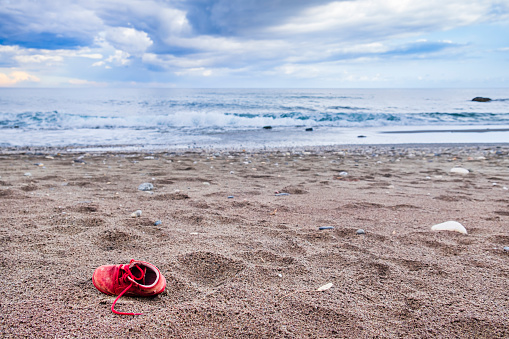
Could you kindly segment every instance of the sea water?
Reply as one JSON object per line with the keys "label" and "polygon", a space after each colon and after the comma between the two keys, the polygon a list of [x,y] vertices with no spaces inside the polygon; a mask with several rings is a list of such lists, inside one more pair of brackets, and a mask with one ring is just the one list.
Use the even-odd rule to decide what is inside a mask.
{"label": "sea water", "polygon": [[[25,146],[45,147],[90,146],[163,148],[202,147],[229,147],[238,148],[311,146],[357,144],[442,143],[509,143],[509,90],[505,89],[114,89],[106,88],[84,89],[5,89],[0,89],[0,147]],[[491,102],[473,102],[475,96],[491,97]]]}

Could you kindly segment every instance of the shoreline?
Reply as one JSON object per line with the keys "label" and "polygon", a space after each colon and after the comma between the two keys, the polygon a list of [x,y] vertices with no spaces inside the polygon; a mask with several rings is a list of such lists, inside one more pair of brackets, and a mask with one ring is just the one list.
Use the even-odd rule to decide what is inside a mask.
{"label": "shoreline", "polygon": [[142,154],[163,153],[172,153],[176,154],[187,153],[204,153],[223,152],[246,153],[267,153],[276,152],[299,151],[319,152],[339,150],[356,150],[368,148],[374,148],[382,150],[395,149],[428,149],[453,148],[466,148],[470,149],[491,147],[492,148],[509,148],[509,143],[500,143],[415,143],[393,144],[351,144],[312,146],[274,146],[252,147],[185,147],[171,147],[165,146],[157,147],[134,145],[115,145],[67,146],[63,147],[53,146],[32,146],[0,147],[0,155],[14,155],[18,154],[35,155],[69,154],[92,153],[97,154],[138,153]]}

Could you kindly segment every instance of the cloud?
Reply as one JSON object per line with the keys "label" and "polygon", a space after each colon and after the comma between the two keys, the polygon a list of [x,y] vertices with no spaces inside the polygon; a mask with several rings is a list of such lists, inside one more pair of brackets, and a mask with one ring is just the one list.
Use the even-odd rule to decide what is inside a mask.
{"label": "cloud", "polygon": [[147,33],[130,28],[124,27],[115,27],[107,29],[104,35],[104,39],[111,45],[115,48],[122,51],[126,52],[132,55],[141,55],[154,43],[147,34]]}
{"label": "cloud", "polygon": [[63,48],[74,48],[87,45],[91,42],[94,34],[102,25],[102,21],[97,16],[93,10],[77,2],[70,2],[62,0],[19,1],[3,1],[0,7],[0,40],[3,44],[16,45],[21,45],[28,48],[58,49]]}
{"label": "cloud", "polygon": [[467,25],[486,20],[491,9],[482,2],[471,2],[467,4],[460,0],[450,0],[445,2],[441,0],[416,1],[404,0],[386,0],[382,1],[358,0],[354,1],[331,2],[327,4],[306,9],[298,15],[288,19],[283,23],[267,28],[267,32],[278,35],[289,36],[299,35],[308,36],[321,33],[328,37],[334,36],[337,41],[349,40],[353,37],[364,39],[386,39],[391,37],[413,35],[436,30],[445,30]]}
{"label": "cloud", "polygon": [[132,81],[152,83],[182,81],[187,77],[195,79],[206,77],[211,82],[219,77],[243,77],[242,80],[278,77],[305,79],[331,79],[331,74],[340,79],[377,79],[375,70],[365,77],[358,72],[344,73],[348,68],[365,63],[367,68],[383,67],[383,62],[399,61],[399,68],[412,67],[412,61],[460,60],[464,62],[474,57],[487,63],[493,51],[505,53],[508,41],[503,37],[509,21],[509,3],[505,0],[447,0],[414,1],[410,0],[104,0],[77,0],[70,2],[62,0],[5,0],[0,7],[0,67],[24,69],[34,74],[56,74],[63,79],[85,79],[92,82],[128,83]]}
{"label": "cloud", "polygon": [[4,73],[0,73],[0,87],[4,87],[11,86],[15,85],[21,82],[40,82],[39,78],[35,76],[22,71],[13,71],[8,75]]}
{"label": "cloud", "polygon": [[235,0],[190,0],[178,3],[178,6],[187,12],[187,17],[195,32],[199,35],[245,36],[250,35],[253,37],[259,34],[261,29],[265,27],[274,25],[281,21],[294,16],[306,9],[330,2],[330,0],[259,0],[255,1]]}
{"label": "cloud", "polygon": [[53,50],[30,48],[25,48],[18,46],[0,46],[0,60],[9,60],[6,64],[12,67],[21,67],[25,68],[29,66],[42,65],[54,67],[53,66],[63,65],[66,60],[77,58],[92,59],[101,59],[104,57],[99,53],[94,53],[87,47],[79,49],[74,49],[70,50],[66,49]]}
{"label": "cloud", "polygon": [[14,60],[15,60],[20,63],[46,63],[59,62],[63,61],[63,57],[59,55],[48,55],[35,54],[31,55],[20,55],[14,56]]}
{"label": "cloud", "polygon": [[101,87],[108,86],[106,85],[108,84],[99,82],[86,80],[84,79],[70,79],[69,78],[68,83],[75,86],[88,87]]}

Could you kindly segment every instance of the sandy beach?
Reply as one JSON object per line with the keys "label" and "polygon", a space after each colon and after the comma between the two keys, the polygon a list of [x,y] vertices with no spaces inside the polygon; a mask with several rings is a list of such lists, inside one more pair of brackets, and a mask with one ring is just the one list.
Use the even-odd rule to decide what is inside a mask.
{"label": "sandy beach", "polygon": [[[454,145],[408,146],[350,146],[254,151],[201,150],[134,153],[81,153],[53,150],[0,150],[0,222],[2,281],[0,288],[0,337],[157,338],[400,338],[509,338],[509,250],[509,199],[509,145]],[[92,285],[91,276],[99,265],[128,263],[131,258],[155,264],[167,280],[166,292],[153,298],[122,297],[115,307],[120,311],[145,313],[140,316],[117,316],[109,310],[114,298],[101,293]],[[433,225],[451,220],[461,223],[469,233],[430,230]],[[142,183],[153,183],[153,191],[138,190]],[[450,173],[453,167],[467,168],[468,174]],[[130,217],[135,210],[142,210],[141,217]],[[316,290],[330,282],[333,286],[323,291]]]}

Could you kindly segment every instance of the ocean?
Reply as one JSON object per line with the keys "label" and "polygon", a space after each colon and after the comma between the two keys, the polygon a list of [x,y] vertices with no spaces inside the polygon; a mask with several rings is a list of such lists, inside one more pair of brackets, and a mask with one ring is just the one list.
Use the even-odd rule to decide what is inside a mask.
{"label": "ocean", "polygon": [[[162,149],[179,148],[244,148],[319,146],[367,144],[460,143],[509,143],[509,89],[112,89],[106,88],[84,89],[22,89],[0,88],[0,147],[82,147],[107,149],[126,148]],[[491,102],[475,102],[471,99],[478,96],[493,98]]]}

